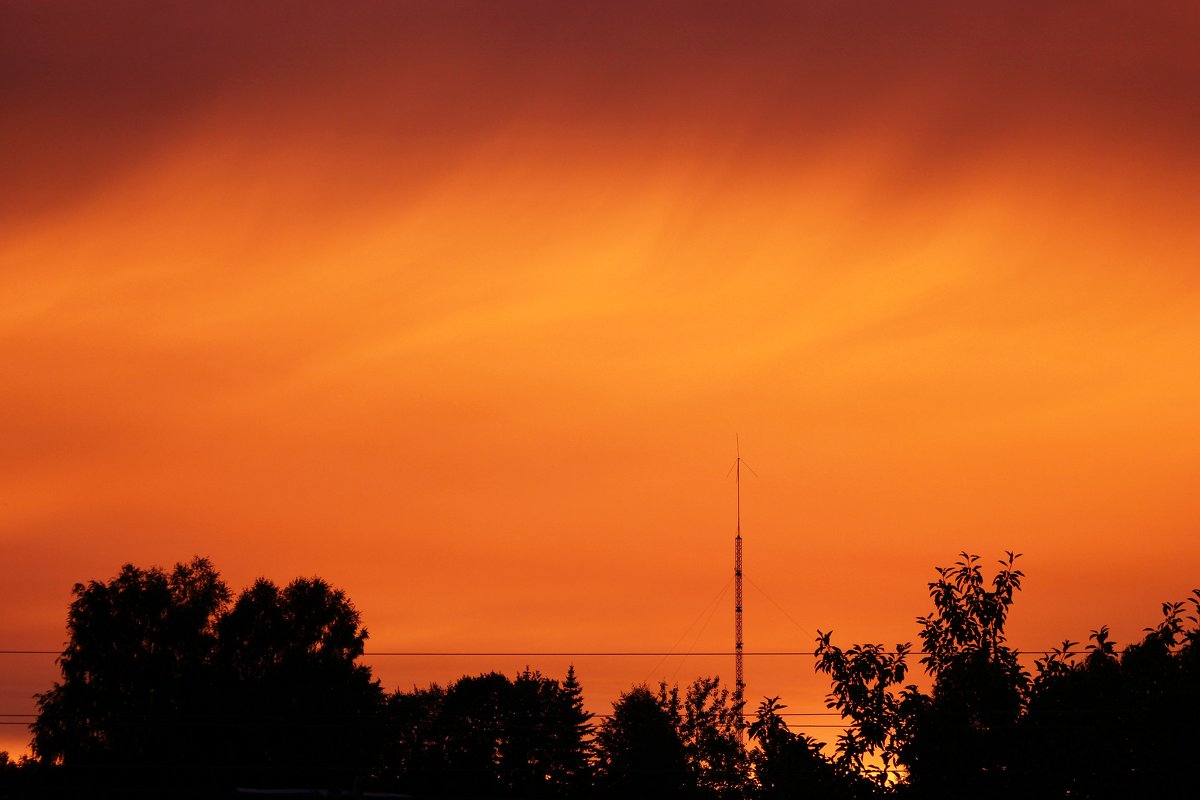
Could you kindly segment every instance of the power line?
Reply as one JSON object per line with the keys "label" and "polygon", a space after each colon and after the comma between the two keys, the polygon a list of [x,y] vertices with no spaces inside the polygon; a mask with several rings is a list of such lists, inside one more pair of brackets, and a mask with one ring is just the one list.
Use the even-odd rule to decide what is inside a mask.
{"label": "power line", "polygon": [[[611,651],[366,651],[361,657],[663,657],[727,657],[735,655],[737,651],[698,651],[694,652],[660,651],[615,650]],[[794,656],[815,656],[814,650],[773,650],[769,651],[745,651],[743,655],[758,657]],[[63,655],[61,650],[0,650],[0,655]],[[1017,655],[1048,655],[1061,652],[1060,650],[1030,650],[1019,648],[1012,648]],[[925,651],[908,650],[905,654],[915,656],[930,655]],[[1070,651],[1070,655],[1087,656],[1086,651]],[[899,655],[898,651],[878,651],[884,655]],[[1114,652],[1123,653],[1126,648],[1119,648]]]}
{"label": "power line", "polygon": [[[667,651],[629,651],[489,651],[474,652],[462,651],[379,651],[363,653],[364,657],[380,656],[447,657],[642,657],[727,657],[735,655],[735,651],[699,651],[689,652]],[[744,653],[751,656],[813,656],[813,651],[758,651]]]}

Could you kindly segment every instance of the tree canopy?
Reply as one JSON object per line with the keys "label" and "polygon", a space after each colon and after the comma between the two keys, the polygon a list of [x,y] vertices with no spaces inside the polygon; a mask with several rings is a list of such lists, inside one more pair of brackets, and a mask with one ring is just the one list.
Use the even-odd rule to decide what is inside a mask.
{"label": "tree canopy", "polygon": [[387,771],[399,777],[399,788],[419,794],[482,797],[518,797],[545,798],[578,796],[590,787],[590,714],[583,709],[581,689],[572,668],[562,682],[527,669],[512,679],[495,672],[459,679],[445,689],[437,686],[393,695],[389,702],[395,741]]}
{"label": "tree canopy", "polygon": [[201,785],[221,778],[242,783],[294,780],[350,785],[354,777],[343,773],[372,748],[366,722],[378,709],[384,695],[367,668],[356,663],[367,635],[349,598],[320,579],[299,578],[282,589],[261,579],[231,602],[231,593],[209,561],[198,557],[169,571],[125,565],[114,579],[75,585],[67,623],[69,641],[59,661],[62,677],[49,691],[38,696],[39,716],[33,727],[33,750],[40,759],[63,764],[93,782],[116,785],[137,777],[188,775]]}
{"label": "tree canopy", "polygon": [[880,786],[920,798],[1178,796],[1193,784],[1189,761],[1200,746],[1200,650],[1200,589],[1187,602],[1163,603],[1163,621],[1147,629],[1142,641],[1118,650],[1104,627],[1093,632],[1086,657],[1079,659],[1071,641],[1033,664],[1036,676],[1022,668],[1019,652],[1006,643],[1005,623],[1024,574],[1014,566],[1019,554],[1008,553],[989,583],[983,576],[978,556],[963,553],[954,566],[937,569],[937,579],[929,584],[933,613],[917,618],[923,650],[921,662],[933,685],[927,692],[906,681],[911,645],[856,644],[844,650],[832,643],[832,633],[818,633],[816,669],[832,678],[828,705],[844,714],[851,724],[836,744],[835,761],[844,770],[871,778]]}
{"label": "tree canopy", "polygon": [[39,715],[34,727],[33,751],[40,757],[73,765],[115,764],[136,766],[173,764],[177,753],[208,749],[191,728],[156,724],[166,718],[193,718],[208,711],[215,695],[210,665],[217,642],[217,625],[228,604],[230,591],[208,561],[199,557],[168,572],[159,568],[141,569],[127,563],[112,581],[75,584],[67,621],[69,640],[59,660],[63,680],[38,697]]}
{"label": "tree canopy", "polygon": [[[298,578],[282,586],[263,578],[235,595],[205,558],[165,568],[125,565],[114,578],[74,586],[59,680],[38,698],[39,715],[32,728],[35,758],[15,761],[0,753],[0,793],[7,797],[115,797],[222,794],[235,786],[389,790],[430,797],[539,798],[646,796],[708,800],[797,797],[849,800],[894,795],[916,800],[953,798],[1184,796],[1192,786],[1191,764],[1200,744],[1200,592],[1162,606],[1162,618],[1136,642],[1120,648],[1103,625],[1092,631],[1085,648],[1070,640],[1032,662],[1007,642],[1007,621],[1023,580],[1016,553],[1008,553],[988,578],[978,557],[965,553],[928,583],[932,611],[916,619],[920,651],[910,643],[835,645],[832,632],[818,632],[814,666],[831,680],[827,702],[848,724],[831,747],[788,726],[779,697],[764,698],[743,734],[743,709],[716,677],[700,677],[684,687],[636,685],[621,695],[598,727],[584,705],[581,685],[572,667],[561,680],[527,668],[513,677],[493,672],[387,694],[362,660],[368,633],[347,594],[319,578]],[[910,677],[910,659],[917,656],[926,678],[920,685]]]}

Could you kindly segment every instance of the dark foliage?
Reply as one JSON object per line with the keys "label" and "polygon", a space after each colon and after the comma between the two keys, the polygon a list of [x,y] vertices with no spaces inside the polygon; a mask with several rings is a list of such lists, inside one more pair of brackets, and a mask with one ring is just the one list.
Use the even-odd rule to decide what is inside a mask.
{"label": "dark foliage", "polygon": [[602,795],[614,797],[628,796],[643,797],[678,798],[687,796],[689,773],[685,746],[679,732],[677,697],[675,706],[643,685],[624,693],[613,705],[613,713],[600,727],[596,735],[597,755],[597,784]]}
{"label": "dark foliage", "polygon": [[1024,787],[1035,786],[1048,797],[1177,797],[1195,793],[1194,763],[1200,748],[1200,590],[1194,590],[1187,603],[1163,603],[1163,619],[1155,628],[1147,628],[1143,640],[1119,652],[1105,627],[1092,631],[1086,657],[1079,659],[1070,641],[1038,663],[1039,672],[1021,728],[1022,759],[1018,767]]}
{"label": "dark foliage", "polygon": [[928,690],[908,682],[910,644],[836,647],[830,633],[819,633],[816,667],[832,679],[828,703],[851,723],[827,757],[824,744],[787,728],[779,698],[765,698],[748,729],[750,749],[741,744],[742,707],[715,678],[699,678],[685,689],[635,687],[615,701],[612,715],[594,730],[573,668],[561,682],[528,669],[511,679],[497,672],[462,678],[451,684],[386,695],[360,660],[368,634],[348,597],[319,578],[295,580],[283,587],[261,579],[234,598],[210,563],[200,558],[167,570],[126,566],[110,581],[75,585],[59,682],[38,697],[39,717],[32,727],[35,758],[14,762],[0,753],[0,797],[227,797],[233,786],[400,791],[428,797],[492,798],[645,797],[711,800],[796,797],[856,800],[894,794],[911,799],[1177,797],[1193,794],[1192,764],[1200,743],[1200,590],[1184,603],[1164,603],[1162,620],[1133,645],[1118,649],[1105,627],[1094,631],[1084,652],[1071,641],[1039,660],[1031,677],[1006,641],[1006,621],[1023,576],[1011,552],[989,582],[976,557],[966,554],[929,584],[933,612],[917,619]]}
{"label": "dark foliage", "polygon": [[39,716],[33,727],[33,751],[43,763],[61,765],[59,780],[99,793],[130,794],[139,786],[145,793],[259,784],[350,787],[369,765],[379,729],[369,724],[381,707],[382,693],[366,668],[355,664],[367,635],[349,598],[319,579],[298,579],[281,591],[268,581],[259,581],[230,607],[230,592],[207,560],[199,558],[168,571],[125,566],[112,581],[76,585],[68,617],[69,642],[59,660],[63,679],[38,698]]}
{"label": "dark foliage", "polygon": [[38,758],[63,765],[74,782],[99,788],[126,785],[135,777],[144,784],[159,786],[187,772],[197,781],[199,766],[212,762],[215,740],[205,723],[218,697],[211,668],[218,620],[228,604],[229,591],[207,560],[198,558],[187,564],[179,564],[169,573],[157,568],[143,570],[127,564],[112,581],[76,585],[68,616],[69,641],[59,660],[63,680],[38,698],[39,716],[33,727],[33,749]]}
{"label": "dark foliage", "polygon": [[436,796],[549,798],[580,796],[590,789],[590,715],[583,710],[581,690],[572,668],[562,683],[526,669],[514,681],[499,673],[462,678],[444,690],[438,687],[393,695],[389,700],[394,745],[386,772],[396,776],[397,788],[419,794]]}
{"label": "dark foliage", "polygon": [[841,768],[823,754],[824,744],[808,736],[791,731],[780,715],[786,707],[775,697],[762,700],[748,731],[750,738],[758,747],[750,754],[757,784],[752,792],[753,796],[767,800],[804,797],[810,800],[857,800],[878,794],[875,783],[855,772]]}
{"label": "dark foliage", "polygon": [[612,716],[604,722],[597,735],[597,782],[602,791],[612,795],[642,791],[676,797],[703,798],[744,798],[750,785],[748,756],[738,737],[742,705],[733,702],[729,690],[722,688],[717,677],[696,679],[682,694],[677,686],[669,689],[664,682],[655,693],[643,685],[623,694],[614,705]]}
{"label": "dark foliage", "polygon": [[357,663],[368,635],[347,596],[320,579],[297,579],[282,589],[262,578],[243,593],[219,621],[217,645],[212,656],[214,679],[219,691],[221,711],[218,764],[226,766],[242,784],[275,786],[288,785],[349,786],[375,768],[382,745],[381,729],[383,693],[367,667]]}
{"label": "dark foliage", "polygon": [[937,569],[939,579],[929,584],[935,612],[917,619],[925,655],[921,661],[934,682],[928,694],[905,682],[910,646],[855,645],[844,651],[831,643],[831,634],[819,634],[816,666],[833,680],[828,705],[846,715],[852,724],[835,748],[839,767],[872,778],[878,786],[914,798],[994,798],[1020,796],[1063,798],[1182,796],[1194,790],[1193,762],[1200,745],[1200,677],[1197,644],[1200,637],[1200,590],[1187,603],[1164,603],[1164,619],[1139,642],[1119,653],[1105,627],[1093,632],[1086,659],[1078,660],[1071,641],[1036,663],[1036,678],[1021,669],[1018,652],[1006,645],[1005,623],[1023,574],[1015,568],[1016,555],[1010,552],[989,584],[984,581],[977,556],[965,554],[951,567]]}
{"label": "dark foliage", "polygon": [[729,799],[744,796],[748,783],[748,757],[739,737],[744,704],[734,702],[728,689],[722,688],[717,677],[702,677],[691,683],[683,695],[681,709],[678,690],[664,691],[665,687],[660,688],[660,698],[667,698],[683,743],[690,776],[697,797]]}

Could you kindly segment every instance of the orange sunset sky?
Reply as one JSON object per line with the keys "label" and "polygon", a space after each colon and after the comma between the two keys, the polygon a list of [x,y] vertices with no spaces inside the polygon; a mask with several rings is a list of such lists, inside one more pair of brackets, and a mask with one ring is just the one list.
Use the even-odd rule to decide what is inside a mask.
{"label": "orange sunset sky", "polygon": [[[112,577],[123,562],[166,565],[207,554],[232,585],[318,574],[349,592],[371,633],[368,650],[481,651],[731,650],[731,594],[735,437],[759,477],[743,481],[747,650],[810,650],[819,627],[840,641],[912,641],[934,569],[965,548],[993,561],[1014,548],[1028,576],[1010,622],[1015,645],[1041,650],[1107,623],[1124,643],[1200,582],[1200,101],[1200,13],[1194,3],[428,3],[17,3],[0,12],[0,649],[61,649],[72,583]],[[574,661],[594,712],[634,682],[732,675],[732,658],[502,657],[372,658],[389,690],[528,664],[557,677]],[[811,656],[747,659],[748,699],[779,693],[794,711],[822,711],[827,682],[813,676]],[[24,715],[57,675],[53,655],[0,655],[0,713]],[[15,724],[0,729],[0,749],[24,750],[27,732]]]}

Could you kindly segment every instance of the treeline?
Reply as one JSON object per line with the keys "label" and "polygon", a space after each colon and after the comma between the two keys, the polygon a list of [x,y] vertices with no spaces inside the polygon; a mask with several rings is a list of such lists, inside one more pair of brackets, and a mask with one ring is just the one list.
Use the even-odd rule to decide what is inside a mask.
{"label": "treeline", "polygon": [[[830,746],[788,728],[779,698],[766,698],[748,715],[716,678],[701,678],[684,687],[635,686],[621,696],[602,720],[587,713],[574,669],[558,679],[527,669],[512,678],[496,673],[464,677],[448,685],[388,693],[360,661],[368,634],[349,598],[320,579],[298,579],[283,587],[262,579],[235,597],[208,561],[199,558],[168,571],[127,566],[111,581],[75,585],[59,682],[39,697],[30,758],[13,762],[0,753],[0,795],[7,797],[220,797],[242,788],[388,792],[427,797],[529,798],[586,797],[742,798],[995,797],[1099,798],[1183,795],[1193,789],[1195,753],[1200,749],[1200,590],[1185,602],[1163,605],[1163,619],[1136,644],[1119,649],[1101,627],[1086,648],[1068,641],[1026,670],[1004,636],[1007,616],[1023,577],[1012,553],[986,581],[977,557],[965,555],[929,584],[934,611],[919,620],[920,653],[909,644],[836,646],[827,632],[817,635],[816,668],[830,676],[829,707],[845,715],[849,728]],[[926,691],[909,681],[910,659],[918,657],[931,685]]]}

